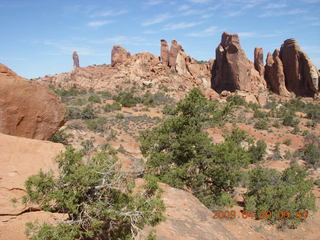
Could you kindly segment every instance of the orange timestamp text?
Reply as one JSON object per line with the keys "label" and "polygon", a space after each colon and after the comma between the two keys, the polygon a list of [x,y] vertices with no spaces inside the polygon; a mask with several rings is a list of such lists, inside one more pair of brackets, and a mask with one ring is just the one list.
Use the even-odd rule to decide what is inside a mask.
{"label": "orange timestamp text", "polygon": [[213,215],[213,219],[240,219],[238,218],[245,219],[286,219],[293,218],[306,219],[308,216],[308,211],[306,210],[301,210],[293,212],[285,210],[273,211],[242,211],[238,212],[234,210],[212,210]]}

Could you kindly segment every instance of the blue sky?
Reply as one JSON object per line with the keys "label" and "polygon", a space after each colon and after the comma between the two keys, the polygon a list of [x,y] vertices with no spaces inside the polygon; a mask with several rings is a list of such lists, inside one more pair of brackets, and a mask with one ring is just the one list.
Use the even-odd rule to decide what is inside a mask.
{"label": "blue sky", "polygon": [[319,68],[320,64],[320,0],[172,0],[148,0],[144,1],[136,0],[129,1],[121,0],[41,0],[0,0],[0,18],[1,26],[0,49],[0,62],[11,68],[20,75],[29,78],[70,71],[72,67],[72,51],[77,50],[79,54],[81,66],[96,64],[110,63],[110,57],[112,46],[117,43],[123,46],[133,54],[146,51],[159,55],[160,45],[160,39],[165,39],[169,42],[173,39],[177,40],[191,56],[199,60],[207,60],[215,57],[215,49],[220,41],[222,32],[239,33],[242,46],[245,50],[248,57],[252,60],[254,47],[258,46],[263,47],[265,55],[269,51],[279,48],[284,40],[288,38],[293,38],[297,39],[301,47]]}

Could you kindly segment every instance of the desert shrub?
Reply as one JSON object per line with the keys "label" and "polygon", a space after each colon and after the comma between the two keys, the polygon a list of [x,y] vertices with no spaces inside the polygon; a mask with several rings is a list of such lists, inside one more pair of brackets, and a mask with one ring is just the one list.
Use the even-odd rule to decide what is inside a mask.
{"label": "desert shrub", "polygon": [[240,175],[240,168],[248,165],[251,161],[251,154],[242,147],[241,143],[246,137],[243,132],[237,129],[232,130],[231,136],[226,136],[226,141],[220,144],[213,145],[207,133],[202,130],[205,122],[216,117],[217,113],[221,118],[221,112],[215,110],[214,105],[203,96],[199,89],[195,88],[189,92],[186,98],[178,102],[176,107],[174,116],[167,119],[161,124],[153,129],[144,132],[141,137],[141,150],[143,154],[147,159],[146,168],[146,174],[155,176],[161,181],[176,187],[183,188],[187,188],[193,192],[206,206],[211,207],[219,205],[227,205],[232,203],[231,196],[239,181]]}
{"label": "desert shrub", "polygon": [[244,98],[244,97],[237,95],[231,95],[227,97],[227,102],[229,102],[235,105],[239,105],[246,106],[247,104]]}
{"label": "desert shrub", "polygon": [[285,141],[283,143],[288,146],[291,145],[292,141],[291,139],[285,139]]}
{"label": "desert shrub", "polygon": [[76,88],[78,87],[74,86],[69,89],[57,89],[52,87],[51,89],[59,96],[62,97],[66,97],[82,95],[86,93],[86,91],[84,90],[80,90]]}
{"label": "desert shrub", "polygon": [[106,104],[104,107],[104,111],[106,112],[110,112],[118,110],[121,110],[121,106],[118,102],[114,102],[111,104]]}
{"label": "desert shrub", "polygon": [[263,130],[267,130],[268,128],[268,122],[264,119],[260,119],[255,123],[254,127],[257,129]]}
{"label": "desert shrub", "polygon": [[124,115],[120,113],[117,113],[115,117],[117,119],[124,119]]}
{"label": "desert shrub", "polygon": [[89,102],[96,103],[101,103],[101,98],[99,96],[95,95],[90,95],[88,99]]}
{"label": "desert shrub", "polygon": [[252,117],[257,118],[266,118],[267,116],[268,115],[264,112],[257,110],[254,111],[254,116]]}
{"label": "desert shrub", "polygon": [[88,139],[86,140],[82,142],[81,141],[82,150],[85,154],[91,152],[94,148],[94,140],[92,139]]}
{"label": "desert shrub", "polygon": [[80,119],[81,117],[81,113],[82,113],[81,109],[74,107],[68,107],[67,110],[67,116],[68,120],[76,119]]}
{"label": "desert shrub", "polygon": [[319,187],[320,187],[320,178],[319,178],[315,180],[314,179],[314,184]]}
{"label": "desert shrub", "polygon": [[112,98],[123,106],[126,107],[134,107],[138,102],[138,98],[134,96],[133,92],[121,92],[117,95],[119,96],[115,96]]}
{"label": "desert shrub", "polygon": [[90,104],[89,104],[82,110],[81,115],[81,119],[92,119],[96,118],[96,115],[92,105]]}
{"label": "desert shrub", "polygon": [[148,91],[149,92],[147,92],[139,98],[139,102],[143,104],[144,105],[152,107],[168,103],[171,103],[173,100],[165,94],[161,92],[156,92],[158,93],[153,94]]}
{"label": "desert shrub", "polygon": [[316,168],[320,167],[320,148],[315,144],[308,144],[305,148],[303,154],[303,158],[308,164],[310,166],[314,168]]}
{"label": "desert shrub", "polygon": [[295,116],[293,112],[290,112],[288,115],[287,113],[283,119],[283,125],[286,126],[296,127],[299,123],[299,120],[295,118]]}
{"label": "desert shrub", "polygon": [[91,119],[87,120],[86,123],[87,126],[89,130],[97,132],[104,132],[104,126],[107,121],[108,120],[104,117],[99,117],[101,118]]}
{"label": "desert shrub", "polygon": [[60,222],[56,225],[44,224],[40,225],[31,223],[28,223],[26,232],[32,240],[55,240],[62,239],[66,240],[83,239],[134,239],[139,231],[147,224],[154,225],[163,219],[164,204],[161,199],[161,191],[153,184],[154,188],[152,192],[148,191],[148,186],[138,191],[132,192],[134,184],[120,169],[115,157],[107,152],[98,152],[87,160],[86,163],[82,160],[84,156],[83,152],[78,152],[68,147],[67,151],[59,155],[56,160],[59,167],[59,176],[55,178],[52,172],[47,173],[41,172],[28,178],[25,184],[27,195],[24,200],[36,203],[44,210],[47,211],[64,213],[68,215],[68,219]]}
{"label": "desert shrub", "polygon": [[57,143],[61,143],[65,145],[68,145],[68,139],[69,135],[64,132],[63,130],[58,130],[50,139],[50,141]]}
{"label": "desert shrub", "polygon": [[86,104],[87,102],[87,100],[82,98],[76,98],[78,99],[74,99],[69,103],[72,105],[81,106]]}
{"label": "desert shrub", "polygon": [[266,154],[267,144],[262,140],[258,140],[256,144],[257,145],[254,145],[250,146],[249,151],[251,154],[251,163],[254,163],[259,162],[263,160]]}
{"label": "desert shrub", "polygon": [[98,94],[105,99],[111,100],[113,95],[112,94],[112,93],[105,91],[98,91],[97,94]]}
{"label": "desert shrub", "polygon": [[[278,227],[287,227],[294,228],[305,219],[297,217],[297,214],[301,213],[301,216],[305,210],[310,211],[310,210],[315,211],[315,197],[312,191],[313,182],[306,179],[307,175],[306,171],[297,165],[294,165],[280,173],[275,170],[266,169],[261,167],[256,168],[249,173],[250,182],[248,187],[248,191],[245,195],[245,208],[246,212],[253,212],[255,216],[260,216],[263,211],[267,212],[268,211],[272,213],[272,216],[267,220],[271,223],[277,223]],[[291,213],[289,217],[281,219],[278,214],[284,211]]]}
{"label": "desert shrub", "polygon": [[164,106],[162,110],[162,113],[166,115],[174,115],[175,113],[175,106],[167,104],[167,105]]}

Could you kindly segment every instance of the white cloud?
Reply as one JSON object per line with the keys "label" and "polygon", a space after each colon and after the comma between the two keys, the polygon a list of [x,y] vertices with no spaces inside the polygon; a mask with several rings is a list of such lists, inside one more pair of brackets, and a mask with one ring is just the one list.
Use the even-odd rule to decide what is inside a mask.
{"label": "white cloud", "polygon": [[109,20],[105,20],[103,21],[92,21],[87,23],[87,26],[92,27],[100,27],[105,25],[108,24],[109,24],[113,21]]}
{"label": "white cloud", "polygon": [[306,12],[306,10],[298,9],[291,9],[293,10],[283,11],[267,11],[261,14],[259,17],[269,17],[280,16],[293,15],[297,15],[302,14]]}
{"label": "white cloud", "polygon": [[190,9],[190,6],[185,4],[183,5],[182,5],[177,9],[180,11],[184,11]]}
{"label": "white cloud", "polygon": [[201,24],[201,22],[179,22],[181,23],[176,23],[168,24],[162,29],[165,30],[175,30],[188,28],[193,27],[197,25]]}
{"label": "white cloud", "polygon": [[303,2],[310,3],[320,3],[320,0],[303,0]]}
{"label": "white cloud", "polygon": [[155,6],[160,4],[163,3],[163,0],[150,0],[146,2],[145,5],[151,6]]}
{"label": "white cloud", "polygon": [[109,17],[122,15],[127,13],[128,11],[124,9],[122,10],[107,10],[95,12],[90,15],[92,17]]}
{"label": "white cloud", "polygon": [[283,8],[287,6],[286,4],[282,3],[271,3],[269,4],[263,8],[267,9],[270,9]]}
{"label": "white cloud", "polygon": [[214,26],[210,26],[212,27],[209,27],[203,30],[198,32],[194,32],[187,34],[187,36],[192,37],[206,37],[215,35],[218,31],[220,31],[218,27]]}
{"label": "white cloud", "polygon": [[211,1],[212,0],[189,0],[189,2],[194,3],[198,3],[202,4],[203,3],[207,3]]}
{"label": "white cloud", "polygon": [[144,26],[148,26],[156,24],[161,23],[171,18],[172,16],[166,13],[165,14],[161,14],[152,19],[147,20],[141,24]]}

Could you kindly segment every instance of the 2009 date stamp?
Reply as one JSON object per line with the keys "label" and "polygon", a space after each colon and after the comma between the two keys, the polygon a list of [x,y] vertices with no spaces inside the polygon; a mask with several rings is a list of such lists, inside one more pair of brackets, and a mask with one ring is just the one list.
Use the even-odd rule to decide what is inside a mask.
{"label": "2009 date stamp", "polygon": [[286,219],[293,218],[306,219],[308,216],[308,211],[306,210],[301,210],[293,212],[285,210],[275,211],[246,211],[242,211],[238,212],[234,210],[212,210],[213,215],[213,219],[237,219],[241,218],[244,219]]}

